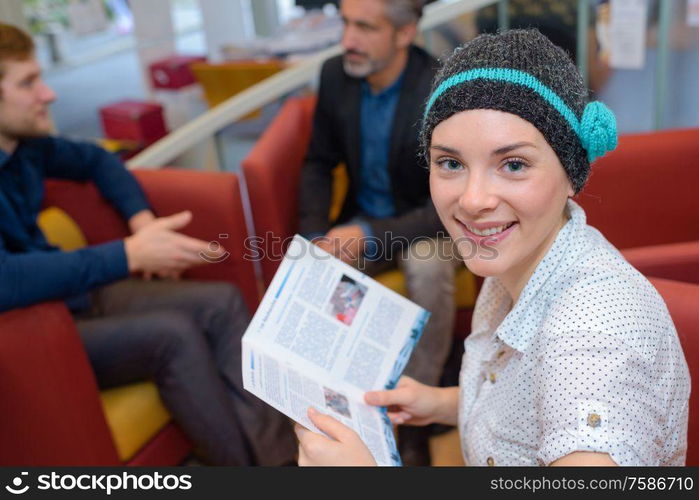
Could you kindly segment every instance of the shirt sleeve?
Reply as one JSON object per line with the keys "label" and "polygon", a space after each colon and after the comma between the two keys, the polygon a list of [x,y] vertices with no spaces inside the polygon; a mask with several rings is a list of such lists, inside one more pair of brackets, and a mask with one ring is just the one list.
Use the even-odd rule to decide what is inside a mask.
{"label": "shirt sleeve", "polygon": [[42,139],[46,142],[45,174],[47,177],[94,182],[101,193],[120,213],[127,220],[132,216],[139,212],[150,208],[144,193],[134,176],[129,172],[121,161],[114,155],[91,143],[71,141],[56,137]]}
{"label": "shirt sleeve", "polygon": [[0,312],[45,301],[62,299],[84,293],[96,287],[128,277],[128,266],[123,240],[92,246],[71,252],[51,251],[42,251],[23,253],[8,253],[0,240]]}
{"label": "shirt sleeve", "polygon": [[537,458],[540,463],[546,465],[576,451],[608,453],[617,465],[648,466],[659,465],[662,448],[663,422],[668,402],[662,387],[650,374],[654,373],[653,361],[620,340],[618,336],[599,332],[580,331],[566,333],[548,341],[536,380],[537,404],[542,431]]}

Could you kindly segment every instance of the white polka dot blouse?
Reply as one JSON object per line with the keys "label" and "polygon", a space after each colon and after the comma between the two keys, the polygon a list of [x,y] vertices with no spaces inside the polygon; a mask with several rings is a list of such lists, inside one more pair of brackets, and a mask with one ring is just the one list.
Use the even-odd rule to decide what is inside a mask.
{"label": "white polka dot blouse", "polygon": [[686,361],[667,307],[653,286],[595,229],[587,225],[584,210],[569,199],[569,219],[527,283],[515,306],[498,278],[486,278],[476,304],[471,335],[466,339],[460,379],[459,423],[464,457],[468,465],[546,465],[575,451],[607,452],[618,465],[683,465],[685,460],[690,382]]}

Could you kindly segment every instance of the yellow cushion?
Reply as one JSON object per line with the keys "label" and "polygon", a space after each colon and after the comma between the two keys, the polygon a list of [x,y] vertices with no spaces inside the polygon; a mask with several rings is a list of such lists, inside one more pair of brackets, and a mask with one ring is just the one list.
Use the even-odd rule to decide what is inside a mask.
{"label": "yellow cushion", "polygon": [[329,219],[332,223],[339,217],[344,201],[348,191],[349,181],[347,170],[345,164],[338,164],[332,171],[332,185],[331,206],[329,215]]}
{"label": "yellow cushion", "polygon": [[469,308],[474,306],[477,296],[477,285],[475,276],[464,266],[458,270],[455,277],[455,303],[457,308]]}
{"label": "yellow cushion", "polygon": [[[454,297],[457,308],[468,308],[474,306],[477,293],[475,276],[464,267],[457,271],[455,278],[455,293]],[[407,297],[408,295],[404,274],[398,270],[391,270],[378,275],[374,278],[383,285],[400,294]]]}
{"label": "yellow cushion", "polygon": [[41,212],[38,217],[37,223],[47,239],[49,243],[60,248],[65,251],[70,251],[87,246],[86,238],[79,227],[75,222],[66,212],[59,208],[55,207],[49,207]]}
{"label": "yellow cushion", "polygon": [[[110,428],[120,459],[125,462],[130,459],[161,429],[172,419],[159,397],[156,386],[151,382],[143,382],[101,391],[101,397],[106,419]],[[65,251],[70,251],[86,246],[87,242],[80,228],[66,212],[56,207],[51,207],[39,213],[38,224],[49,242]]]}
{"label": "yellow cushion", "polygon": [[107,421],[111,431],[120,459],[125,462],[130,459],[161,429],[172,419],[160,398],[156,385],[151,382],[143,382],[101,391],[101,398]]}

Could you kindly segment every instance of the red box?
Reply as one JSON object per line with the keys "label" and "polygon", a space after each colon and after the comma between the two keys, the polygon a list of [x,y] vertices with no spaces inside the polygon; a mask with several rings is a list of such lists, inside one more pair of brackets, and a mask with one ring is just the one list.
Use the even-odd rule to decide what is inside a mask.
{"label": "red box", "polygon": [[201,56],[172,56],[149,64],[149,72],[152,87],[156,89],[163,89],[176,90],[195,83],[196,79],[190,68],[191,63],[206,61],[206,58]]}
{"label": "red box", "polygon": [[110,139],[114,139],[135,141],[141,144],[149,145],[168,134],[164,119],[163,108],[159,103],[138,101],[122,101],[102,107],[99,111],[105,136]]}

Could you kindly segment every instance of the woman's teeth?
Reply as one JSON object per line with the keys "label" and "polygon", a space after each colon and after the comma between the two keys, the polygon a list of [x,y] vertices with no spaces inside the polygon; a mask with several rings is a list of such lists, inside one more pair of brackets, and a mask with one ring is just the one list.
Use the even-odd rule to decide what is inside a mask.
{"label": "woman's teeth", "polygon": [[496,234],[501,232],[507,229],[515,223],[513,222],[497,227],[495,227],[485,230],[479,230],[470,226],[465,224],[468,230],[475,234],[479,236],[488,236]]}

